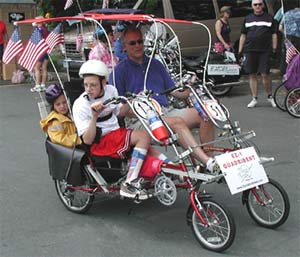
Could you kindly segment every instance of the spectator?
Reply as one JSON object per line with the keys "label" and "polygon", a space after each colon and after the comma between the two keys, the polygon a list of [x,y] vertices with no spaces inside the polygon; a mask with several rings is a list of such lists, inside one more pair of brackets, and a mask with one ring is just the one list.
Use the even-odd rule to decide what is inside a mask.
{"label": "spectator", "polygon": [[[144,54],[144,49],[142,33],[139,29],[133,26],[129,26],[124,32],[123,37],[123,44],[127,54],[128,58],[118,64],[115,69],[115,76],[116,86],[120,95],[124,95],[128,91],[134,93],[140,93],[143,89],[145,72],[150,59]],[[184,147],[193,147],[197,145],[197,144],[191,133],[189,128],[195,128],[200,126],[200,141],[205,142],[211,141],[214,137],[214,128],[211,122],[202,120],[197,111],[193,108],[189,108],[180,113],[182,117],[166,117],[167,122],[173,131],[179,135],[179,142]],[[147,89],[151,89],[156,93],[160,93],[166,89],[174,87],[174,83],[161,63],[157,59],[152,59],[147,79]],[[204,164],[206,164],[208,170],[213,171],[215,164],[214,159],[207,156],[200,147],[195,147],[194,152],[195,157]],[[155,97],[156,99],[165,109],[164,113],[170,112],[167,96],[160,95]],[[173,95],[180,98],[187,98],[190,92],[187,90],[184,92],[177,92]],[[110,81],[112,84],[113,79],[111,74]],[[182,110],[176,110],[176,111],[180,112]],[[127,112],[127,116],[131,115]]]}
{"label": "spectator", "polygon": [[252,96],[252,100],[247,106],[248,108],[252,108],[256,106],[258,102],[258,83],[257,76],[259,72],[261,74],[262,80],[267,96],[267,100],[271,105],[272,107],[276,107],[272,94],[271,80],[269,75],[270,69],[270,53],[276,54],[277,44],[277,26],[272,16],[264,12],[264,4],[263,0],[252,0],[252,7],[254,12],[245,17],[241,32],[238,55],[241,56],[243,50],[245,54],[244,71],[249,74],[249,82]]}
{"label": "spectator", "polygon": [[51,111],[48,116],[44,119],[40,121],[40,125],[43,131],[47,133],[51,141],[51,142],[63,145],[67,147],[72,147],[75,145],[81,145],[81,140],[77,134],[74,122],[70,119],[69,115],[69,111],[67,101],[61,87],[55,84],[53,84],[48,86],[45,92],[45,96],[46,100],[51,106]]}
{"label": "spectator", "polygon": [[[31,87],[31,92],[38,92],[42,91],[46,89],[46,83],[48,74],[47,69],[49,58],[48,54],[46,53],[41,57],[35,65],[34,69],[35,77],[35,85],[32,89]],[[42,35],[44,39],[48,36],[49,32],[46,27],[44,22],[36,22],[36,25]],[[39,16],[35,18],[38,19],[42,19],[43,17],[44,16]]]}
{"label": "spectator", "polygon": [[215,25],[216,37],[216,41],[214,45],[215,51],[218,53],[223,53],[225,49],[229,50],[232,46],[230,40],[230,33],[231,31],[229,23],[229,18],[231,13],[230,8],[232,7],[228,6],[223,6],[220,10],[220,14],[219,18],[216,22]]}
{"label": "spectator", "polygon": [[3,78],[2,69],[2,59],[4,51],[4,47],[6,42],[5,41],[7,38],[7,31],[5,23],[1,20],[0,21],[0,80],[4,79]]}
{"label": "spectator", "polygon": [[[279,31],[283,33],[286,38],[295,46],[298,51],[300,51],[300,28],[299,30],[300,22],[300,10],[299,6],[297,7],[293,7],[289,5],[286,5],[284,15],[279,26]],[[284,75],[287,66],[285,58],[286,56],[286,48],[283,40],[282,48],[281,61],[280,63],[281,75]],[[298,35],[297,33],[298,30]]]}
{"label": "spectator", "polygon": [[117,61],[115,57],[111,53],[107,39],[105,33],[105,31],[109,39],[109,42],[112,48],[114,45],[114,38],[113,31],[110,25],[108,26],[103,26],[104,30],[101,28],[97,28],[94,34],[95,41],[96,41],[93,48],[92,49],[89,53],[89,60],[98,60],[104,62],[107,66],[109,70],[109,72],[111,72],[113,67],[116,65]]}
{"label": "spectator", "polygon": [[80,67],[79,75],[83,78],[85,91],[74,103],[73,110],[74,119],[79,135],[82,137],[84,144],[91,145],[90,150],[91,154],[97,156],[108,156],[122,159],[126,158],[132,146],[134,147],[131,156],[127,177],[125,182],[121,184],[120,195],[130,198],[134,198],[138,195],[139,200],[143,200],[148,198],[147,192],[141,188],[139,180],[139,173],[145,157],[149,150],[151,155],[157,155],[155,150],[150,147],[150,137],[145,131],[120,128],[117,117],[122,116],[128,107],[125,105],[114,105],[104,106],[103,102],[110,98],[118,95],[115,87],[106,83],[109,73],[107,66],[103,62],[96,60],[89,60]]}
{"label": "spectator", "polygon": [[116,32],[115,37],[116,39],[114,45],[114,51],[115,55],[118,59],[119,62],[127,58],[127,54],[125,50],[124,52],[122,41],[122,34],[126,27],[126,25],[124,24],[120,24],[116,26]]}

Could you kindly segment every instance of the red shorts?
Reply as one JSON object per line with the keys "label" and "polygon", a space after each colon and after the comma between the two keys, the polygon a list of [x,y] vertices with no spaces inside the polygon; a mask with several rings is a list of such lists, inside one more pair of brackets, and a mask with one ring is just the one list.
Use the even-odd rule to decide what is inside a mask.
{"label": "red shorts", "polygon": [[94,144],[92,145],[90,150],[92,155],[99,156],[107,156],[115,158],[119,158],[123,159],[126,157],[126,153],[130,150],[131,146],[130,145],[130,140],[132,131],[133,130],[124,128],[120,128],[116,130],[109,133],[102,137],[101,138],[99,143],[98,144]]}

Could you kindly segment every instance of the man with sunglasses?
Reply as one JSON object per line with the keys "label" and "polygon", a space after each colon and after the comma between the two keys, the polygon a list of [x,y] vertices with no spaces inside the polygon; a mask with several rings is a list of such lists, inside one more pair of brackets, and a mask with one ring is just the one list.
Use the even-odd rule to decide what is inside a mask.
{"label": "man with sunglasses", "polygon": [[252,0],[253,13],[246,16],[242,27],[239,45],[239,55],[241,55],[243,51],[245,55],[244,69],[247,74],[249,74],[249,82],[252,96],[252,100],[247,106],[248,108],[252,108],[256,106],[258,102],[258,85],[257,74],[261,74],[262,80],[267,96],[267,100],[271,105],[272,107],[276,107],[272,94],[271,80],[269,75],[270,69],[270,55],[276,53],[277,43],[277,28],[276,23],[271,15],[265,13],[264,8],[265,8],[263,0]]}
{"label": "man with sunglasses", "polygon": [[[119,95],[125,95],[126,92],[138,93],[144,90],[144,80],[148,63],[150,60],[144,53],[143,36],[140,30],[134,26],[130,26],[124,31],[122,40],[124,49],[127,53],[127,58],[118,64],[115,68],[115,84],[118,90]],[[155,95],[154,97],[164,109],[164,113],[167,114],[166,121],[173,131],[178,134],[180,144],[184,147],[193,147],[197,145],[197,143],[189,129],[195,128],[200,126],[200,141],[204,143],[214,140],[214,129],[213,124],[209,121],[203,121],[196,110],[193,108],[188,108],[182,111],[181,115],[177,113],[173,115],[169,112],[169,108],[168,98],[164,95]],[[175,86],[174,82],[162,64],[157,59],[152,59],[150,67],[147,75],[147,79],[146,83],[147,89],[151,89],[155,93],[159,93]],[[215,171],[217,166],[214,159],[206,155],[200,147],[193,148],[195,157],[200,161],[206,165],[207,170],[212,172]],[[177,92],[173,94],[175,97],[182,98],[187,98],[189,94],[187,90],[183,92]],[[114,85],[113,76],[111,73],[109,83]],[[129,112],[127,116],[133,116]]]}

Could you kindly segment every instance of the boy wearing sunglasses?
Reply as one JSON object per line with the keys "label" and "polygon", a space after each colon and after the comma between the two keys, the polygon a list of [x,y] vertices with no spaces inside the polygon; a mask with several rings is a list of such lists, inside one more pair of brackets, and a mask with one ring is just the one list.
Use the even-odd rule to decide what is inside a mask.
{"label": "boy wearing sunglasses", "polygon": [[252,98],[251,102],[246,106],[249,108],[255,107],[258,103],[258,84],[257,75],[261,73],[262,80],[267,96],[267,100],[271,105],[272,107],[276,107],[272,94],[271,80],[269,75],[270,69],[270,55],[276,53],[277,43],[277,28],[276,23],[271,15],[265,13],[264,8],[265,8],[263,0],[252,0],[253,13],[246,16],[242,27],[239,45],[239,56],[243,52],[245,56],[244,69],[247,74],[249,74],[249,81]]}

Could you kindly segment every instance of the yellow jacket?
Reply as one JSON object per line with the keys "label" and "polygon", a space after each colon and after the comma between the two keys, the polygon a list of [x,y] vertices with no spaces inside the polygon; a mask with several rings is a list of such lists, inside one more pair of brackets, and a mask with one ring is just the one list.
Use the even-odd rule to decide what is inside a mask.
{"label": "yellow jacket", "polygon": [[74,122],[68,117],[64,115],[58,113],[52,110],[46,118],[40,121],[40,125],[44,132],[47,133],[50,139],[53,143],[57,143],[68,147],[73,147],[76,139],[76,145],[77,145],[81,144],[81,140],[79,136],[77,136]]}

